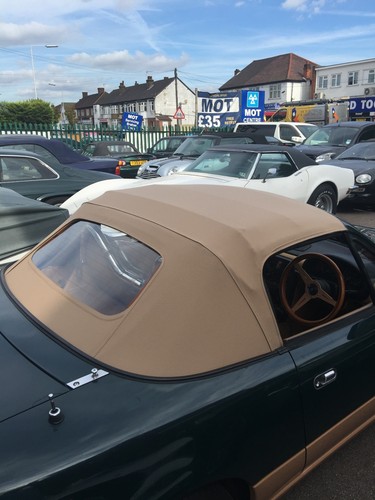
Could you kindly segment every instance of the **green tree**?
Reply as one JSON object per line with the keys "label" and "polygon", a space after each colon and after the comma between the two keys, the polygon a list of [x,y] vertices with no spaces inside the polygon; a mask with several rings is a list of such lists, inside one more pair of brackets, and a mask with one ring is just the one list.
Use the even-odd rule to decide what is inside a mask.
{"label": "green tree", "polygon": [[54,111],[54,105],[40,99],[31,99],[26,101],[12,102],[6,102],[0,103],[0,121],[31,124],[49,124],[57,122]]}

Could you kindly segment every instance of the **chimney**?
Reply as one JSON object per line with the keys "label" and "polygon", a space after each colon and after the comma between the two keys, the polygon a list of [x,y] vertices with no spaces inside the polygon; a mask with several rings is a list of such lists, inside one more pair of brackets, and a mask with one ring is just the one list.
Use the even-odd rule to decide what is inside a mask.
{"label": "chimney", "polygon": [[149,89],[153,86],[154,82],[153,78],[151,77],[153,76],[148,76],[146,82],[147,85],[147,89]]}
{"label": "chimney", "polygon": [[98,94],[102,94],[106,91],[105,90],[104,88],[98,88],[97,91],[98,89]]}
{"label": "chimney", "polygon": [[121,89],[125,88],[125,85],[123,80],[119,85],[119,89]]}
{"label": "chimney", "polygon": [[86,98],[88,96],[88,92],[82,92],[82,98]]}
{"label": "chimney", "polygon": [[312,68],[311,64],[307,63],[305,63],[303,69],[303,75],[306,79],[311,81],[312,79]]}

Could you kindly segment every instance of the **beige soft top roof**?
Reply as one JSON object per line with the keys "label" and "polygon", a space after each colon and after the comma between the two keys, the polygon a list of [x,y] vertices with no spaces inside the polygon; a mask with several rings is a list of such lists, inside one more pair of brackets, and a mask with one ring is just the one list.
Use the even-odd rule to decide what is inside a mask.
{"label": "beige soft top roof", "polygon": [[32,253],[7,271],[6,280],[11,290],[30,312],[57,334],[82,351],[106,364],[125,371],[150,376],[168,377],[192,375],[213,370],[258,356],[280,347],[282,343],[262,280],[262,269],[265,261],[271,254],[296,243],[328,233],[345,230],[344,226],[337,218],[315,208],[286,198],[241,188],[211,185],[149,185],[129,190],[111,191],[84,205],[66,223],[84,219],[100,222],[127,233],[143,242],[161,254],[164,263],[136,301],[122,313],[112,316],[105,316],[72,299],[32,264]]}

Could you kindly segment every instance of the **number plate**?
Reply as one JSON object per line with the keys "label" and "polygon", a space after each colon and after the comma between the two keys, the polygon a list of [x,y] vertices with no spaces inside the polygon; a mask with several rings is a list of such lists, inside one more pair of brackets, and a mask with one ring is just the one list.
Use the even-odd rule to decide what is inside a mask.
{"label": "number plate", "polygon": [[139,160],[135,161],[130,161],[130,166],[139,166],[143,164],[143,162],[144,164],[146,160]]}

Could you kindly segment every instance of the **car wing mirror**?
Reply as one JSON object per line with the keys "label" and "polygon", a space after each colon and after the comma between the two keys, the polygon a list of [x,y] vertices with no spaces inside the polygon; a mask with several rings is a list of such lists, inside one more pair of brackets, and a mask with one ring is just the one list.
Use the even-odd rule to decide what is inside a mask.
{"label": "car wing mirror", "polygon": [[298,136],[292,136],[291,139],[294,143],[301,143],[305,140],[302,137]]}
{"label": "car wing mirror", "polygon": [[265,182],[266,180],[266,178],[273,177],[277,174],[277,169],[274,167],[272,167],[268,169],[265,176],[264,177],[262,182]]}

